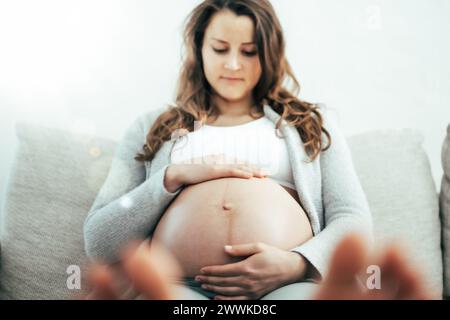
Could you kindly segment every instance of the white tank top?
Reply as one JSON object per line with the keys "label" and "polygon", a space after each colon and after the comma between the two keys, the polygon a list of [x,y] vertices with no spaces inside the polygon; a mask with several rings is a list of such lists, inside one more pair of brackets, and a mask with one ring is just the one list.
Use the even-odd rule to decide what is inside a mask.
{"label": "white tank top", "polygon": [[220,127],[218,126],[204,125],[195,130],[177,138],[171,153],[171,163],[177,164],[186,163],[212,163],[221,164],[244,163],[254,164],[263,170],[267,175],[267,177],[272,179],[281,185],[288,187],[295,190],[292,172],[289,160],[288,150],[284,138],[277,136],[275,132],[275,124],[269,118],[263,117],[241,125]]}

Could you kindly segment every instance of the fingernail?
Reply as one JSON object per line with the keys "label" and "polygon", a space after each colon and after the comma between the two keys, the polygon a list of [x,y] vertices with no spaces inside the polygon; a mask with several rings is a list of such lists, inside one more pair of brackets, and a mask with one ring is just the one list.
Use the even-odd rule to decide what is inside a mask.
{"label": "fingernail", "polygon": [[232,246],[230,245],[225,245],[224,247],[226,251],[231,251],[232,250]]}

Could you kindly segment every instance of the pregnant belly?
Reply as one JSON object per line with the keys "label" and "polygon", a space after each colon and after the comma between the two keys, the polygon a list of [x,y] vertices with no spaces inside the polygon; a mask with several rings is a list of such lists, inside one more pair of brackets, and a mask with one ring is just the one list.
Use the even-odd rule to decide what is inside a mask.
{"label": "pregnant belly", "polygon": [[245,259],[245,257],[231,257],[225,253],[223,247],[228,244],[232,245],[237,244],[261,242],[286,250],[292,249],[312,237],[312,231],[308,218],[299,203],[282,187],[272,180],[254,178],[250,179],[230,178],[221,178],[187,186],[167,208],[153,233],[152,241],[157,241],[171,251],[180,263],[185,276],[193,276],[199,273],[200,268],[209,265],[221,265]]}

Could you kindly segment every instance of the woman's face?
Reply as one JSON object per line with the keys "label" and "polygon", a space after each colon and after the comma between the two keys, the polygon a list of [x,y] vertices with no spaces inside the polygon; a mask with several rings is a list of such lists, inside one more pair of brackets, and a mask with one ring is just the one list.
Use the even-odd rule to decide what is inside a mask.
{"label": "woman's face", "polygon": [[209,24],[205,31],[202,50],[202,55],[206,79],[213,89],[215,94],[230,102],[235,102],[247,100],[251,101],[252,97],[252,92],[259,80],[261,75],[261,66],[256,44],[253,42],[254,36],[254,27],[252,19],[247,16],[238,16],[230,10],[224,10],[215,14]]}

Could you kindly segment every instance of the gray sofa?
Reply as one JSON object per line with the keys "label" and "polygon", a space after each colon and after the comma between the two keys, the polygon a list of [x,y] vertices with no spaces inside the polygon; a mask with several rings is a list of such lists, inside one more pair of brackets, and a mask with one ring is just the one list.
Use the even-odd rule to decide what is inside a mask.
{"label": "gray sofa", "polygon": [[[71,133],[61,129],[48,128],[20,122],[15,128],[19,142],[9,179],[1,227],[0,299],[69,299],[76,298],[89,289],[86,278],[87,259],[84,252],[82,226],[86,215],[107,174],[117,142],[98,137]],[[436,193],[428,159],[422,146],[423,138],[420,132],[411,129],[376,131],[348,137],[356,169],[369,201],[374,219],[376,243],[380,247],[388,241],[399,241],[407,248],[411,261],[425,274],[426,285],[439,294],[450,295],[450,125],[442,155],[445,172],[440,195]]]}

